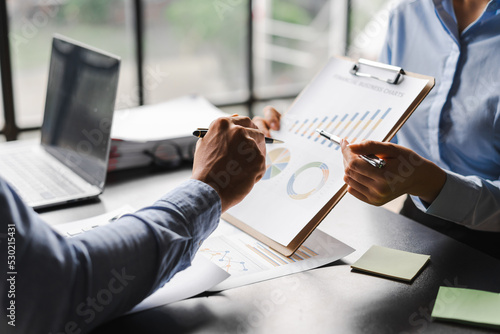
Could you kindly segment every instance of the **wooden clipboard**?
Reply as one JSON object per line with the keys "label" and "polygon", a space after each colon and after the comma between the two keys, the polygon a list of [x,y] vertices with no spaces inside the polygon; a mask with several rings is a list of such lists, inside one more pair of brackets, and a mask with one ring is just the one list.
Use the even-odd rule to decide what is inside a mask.
{"label": "wooden clipboard", "polygon": [[[427,83],[399,119],[399,120],[386,135],[382,141],[387,142],[391,140],[427,95],[434,86],[435,82],[434,78],[428,76],[407,72],[398,67],[361,59],[357,62],[351,59],[344,57],[333,57],[332,60],[338,59],[352,61],[352,67],[349,73],[354,77],[360,77],[369,78],[369,80],[380,80],[392,85],[397,85],[407,77],[412,77],[427,80]],[[347,185],[344,184],[335,194],[313,217],[288,244],[284,245],[276,241],[229,213],[225,213],[222,218],[275,250],[286,256],[291,256],[302,244],[347,192]],[[302,91],[295,100],[287,112],[299,101],[304,93],[319,75],[321,70],[314,78]]]}

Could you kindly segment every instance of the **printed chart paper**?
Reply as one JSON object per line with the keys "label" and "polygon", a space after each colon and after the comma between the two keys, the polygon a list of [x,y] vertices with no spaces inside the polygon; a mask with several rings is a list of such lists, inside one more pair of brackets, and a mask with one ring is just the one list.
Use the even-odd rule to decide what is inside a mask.
{"label": "printed chart paper", "polygon": [[209,291],[216,291],[229,289],[266,280],[312,269],[338,260],[352,253],[354,249],[320,230],[315,230],[303,245],[290,257],[284,256],[240,230],[222,220],[217,230],[199,248],[197,257],[201,255],[232,276],[209,289]]}
{"label": "printed chart paper", "polygon": [[251,192],[241,203],[229,210],[229,215],[282,245],[288,245],[312,219],[343,186],[343,162],[340,148],[317,134],[315,130],[319,128],[355,143],[365,139],[381,141],[385,139],[430,80],[406,76],[400,84],[394,85],[370,78],[356,77],[349,72],[353,65],[351,61],[333,58],[301,94],[283,117],[280,131],[273,132],[272,136],[286,143],[267,145],[266,172],[262,180],[257,183]]}

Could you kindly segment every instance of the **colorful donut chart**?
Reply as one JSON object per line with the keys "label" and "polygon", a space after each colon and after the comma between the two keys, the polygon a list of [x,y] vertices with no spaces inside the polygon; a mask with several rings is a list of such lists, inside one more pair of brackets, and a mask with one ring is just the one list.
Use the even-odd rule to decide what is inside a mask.
{"label": "colorful donut chart", "polygon": [[[296,171],[290,178],[287,187],[287,192],[289,196],[293,199],[300,200],[305,199],[321,189],[326,182],[328,178],[329,174],[329,168],[325,163],[321,162],[312,162],[303,166]],[[312,168],[319,168],[322,172],[322,177],[318,184],[311,190],[305,193],[300,194],[295,191],[293,187],[294,183],[298,176],[306,170]]]}

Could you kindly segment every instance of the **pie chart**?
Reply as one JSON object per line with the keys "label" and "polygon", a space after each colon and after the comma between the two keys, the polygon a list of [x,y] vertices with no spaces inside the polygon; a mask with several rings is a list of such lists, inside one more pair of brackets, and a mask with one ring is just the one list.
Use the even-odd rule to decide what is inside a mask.
{"label": "pie chart", "polygon": [[271,179],[281,173],[287,166],[290,160],[290,151],[284,148],[278,148],[267,153],[266,159],[266,171],[262,179],[265,180]]}

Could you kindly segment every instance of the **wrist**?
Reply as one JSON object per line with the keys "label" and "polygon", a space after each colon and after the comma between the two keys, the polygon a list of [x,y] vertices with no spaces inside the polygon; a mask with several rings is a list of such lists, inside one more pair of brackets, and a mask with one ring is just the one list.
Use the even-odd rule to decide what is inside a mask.
{"label": "wrist", "polygon": [[224,200],[221,188],[219,185],[219,183],[212,179],[208,177],[203,177],[192,175],[191,179],[193,179],[204,183],[209,186],[216,192],[219,197],[221,203],[222,211],[223,212],[224,212],[228,209],[228,205],[226,200]]}
{"label": "wrist", "polygon": [[445,171],[430,161],[426,161],[424,165],[419,169],[420,175],[417,180],[416,190],[411,194],[419,197],[423,201],[430,204],[435,200],[441,191],[446,181],[446,175]]}

